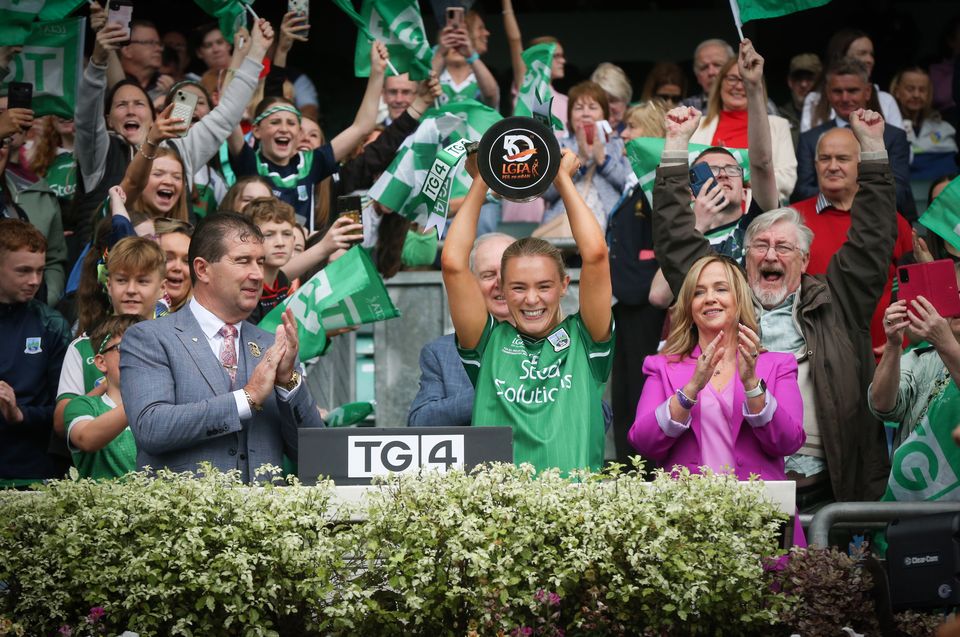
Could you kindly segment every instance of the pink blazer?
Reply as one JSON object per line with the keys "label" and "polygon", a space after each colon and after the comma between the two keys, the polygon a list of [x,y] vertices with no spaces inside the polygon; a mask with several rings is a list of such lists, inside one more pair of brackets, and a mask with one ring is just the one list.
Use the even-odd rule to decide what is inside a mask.
{"label": "pink blazer", "polygon": [[[799,449],[806,439],[803,429],[803,406],[798,383],[797,362],[792,354],[767,352],[760,355],[757,362],[757,376],[766,382],[769,406],[774,407],[766,420],[751,416],[752,424],[742,415],[745,401],[744,389],[738,375],[734,375],[733,425],[734,459],[733,469],[739,479],[746,480],[752,473],[769,480],[785,480],[784,458]],[[701,416],[699,403],[691,409],[690,428],[675,437],[666,434],[658,421],[656,410],[689,381],[694,372],[696,358],[701,354],[698,346],[688,359],[678,362],[668,361],[664,355],[647,356],[642,369],[646,377],[635,420],[627,436],[631,445],[643,456],[666,468],[681,465],[696,473],[701,462]]]}

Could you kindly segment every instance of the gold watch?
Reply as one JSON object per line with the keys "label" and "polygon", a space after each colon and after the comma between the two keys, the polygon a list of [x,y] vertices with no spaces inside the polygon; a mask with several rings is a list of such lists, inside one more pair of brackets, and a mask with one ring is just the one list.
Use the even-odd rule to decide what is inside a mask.
{"label": "gold watch", "polygon": [[294,370],[291,376],[289,381],[285,383],[276,382],[275,385],[284,389],[288,391],[293,391],[299,383],[301,379],[301,375],[298,370]]}

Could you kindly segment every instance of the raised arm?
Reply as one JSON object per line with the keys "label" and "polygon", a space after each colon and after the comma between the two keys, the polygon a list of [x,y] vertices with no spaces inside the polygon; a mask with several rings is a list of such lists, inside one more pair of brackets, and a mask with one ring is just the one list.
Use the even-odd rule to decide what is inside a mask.
{"label": "raised arm", "polygon": [[85,190],[89,192],[100,182],[104,173],[109,141],[104,113],[104,107],[106,88],[106,73],[109,53],[116,50],[128,36],[122,25],[110,22],[97,33],[93,53],[80,81],[75,110],[76,148],[84,151],[75,153],[84,182]]}
{"label": "raised arm", "polygon": [[750,182],[753,196],[762,210],[767,211],[779,207],[779,199],[776,180],[769,120],[763,82],[764,59],[757,53],[749,39],[741,41],[738,60],[738,64],[747,95],[748,117],[748,135],[749,157],[751,175]]}
{"label": "raised arm", "polygon": [[835,295],[854,324],[865,328],[869,325],[887,279],[891,254],[896,240],[895,188],[883,140],[884,121],[879,113],[861,109],[850,115],[850,126],[860,144],[861,154],[858,179],[859,189],[854,198],[851,210],[851,225],[845,242],[831,259],[827,271],[827,279]]}
{"label": "raised arm", "polygon": [[512,5],[512,0],[502,0],[504,27],[508,43],[513,73],[513,77],[514,87],[518,90],[522,87],[524,78],[526,71],[526,66],[522,58],[523,49],[521,32]]}
{"label": "raised arm", "polygon": [[348,156],[366,137],[374,128],[376,124],[376,119],[386,66],[389,55],[385,45],[376,40],[371,46],[371,70],[364,96],[353,123],[330,141],[334,156],[338,162]]}
{"label": "raised arm", "polygon": [[612,288],[607,245],[602,231],[593,213],[583,200],[573,181],[573,176],[580,169],[580,162],[576,154],[566,148],[562,154],[561,165],[554,183],[564,203],[570,224],[572,234],[582,261],[580,281],[580,315],[594,342],[602,342],[609,339],[611,331],[611,312]]}
{"label": "raised arm", "polygon": [[710,253],[711,249],[708,241],[696,227],[696,218],[690,206],[690,196],[688,157],[689,139],[697,129],[702,114],[692,107],[680,106],[669,111],[665,117],[666,133],[664,149],[655,180],[653,200],[653,219],[654,249],[663,274],[674,294],[678,292],[685,276],[695,260]]}
{"label": "raised arm", "polygon": [[462,26],[454,31],[458,42],[457,50],[466,60],[475,76],[482,98],[483,103],[495,109],[499,107],[500,94],[499,87],[496,80],[490,70],[486,66],[475,51],[465,28]]}
{"label": "raised arm", "polygon": [[460,348],[473,349],[478,345],[487,321],[488,312],[478,281],[470,269],[469,256],[476,238],[476,231],[481,207],[486,199],[487,187],[476,167],[477,162],[475,153],[466,158],[468,171],[473,179],[470,189],[451,225],[446,238],[441,257],[442,276],[448,294],[450,311]]}
{"label": "raised arm", "polygon": [[177,147],[190,174],[185,175],[185,179],[192,181],[193,173],[205,164],[217,153],[220,146],[231,134],[242,118],[244,110],[252,98],[258,83],[258,78],[262,68],[261,61],[274,38],[274,32],[269,22],[261,18],[254,26],[250,40],[250,46],[228,85],[222,92],[220,102],[209,114],[193,125],[185,138],[175,139],[170,142]]}

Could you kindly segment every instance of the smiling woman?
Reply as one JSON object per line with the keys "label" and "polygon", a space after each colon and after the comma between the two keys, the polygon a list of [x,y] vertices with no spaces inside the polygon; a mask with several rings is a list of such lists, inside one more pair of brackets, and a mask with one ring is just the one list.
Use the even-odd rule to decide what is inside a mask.
{"label": "smiling woman", "polygon": [[559,305],[571,282],[558,249],[542,239],[524,238],[512,243],[503,253],[500,270],[501,285],[508,316],[502,323],[489,313],[482,285],[471,270],[469,255],[476,236],[476,223],[488,188],[476,170],[475,154],[468,159],[468,169],[475,180],[448,234],[441,259],[461,361],[477,391],[471,420],[474,426],[511,426],[514,434],[514,462],[532,464],[538,471],[556,467],[565,473],[582,468],[599,469],[604,459],[604,421],[600,399],[612,364],[613,330],[611,315],[611,286],[607,248],[599,225],[575,187],[572,176],[580,168],[576,155],[565,149],[554,185],[567,208],[572,233],[583,261],[580,282],[581,311],[564,319]]}
{"label": "smiling woman", "polygon": [[[754,474],[769,480],[785,480],[784,457],[799,450],[805,439],[796,359],[790,354],[767,352],[761,345],[758,322],[747,281],[738,265],[726,257],[711,254],[696,261],[686,275],[670,315],[671,330],[661,354],[644,360],[645,381],[635,421],[628,435],[629,441],[638,452],[668,470],[679,464],[697,473],[704,465],[716,471],[733,471],[742,481]],[[795,542],[803,543],[799,520],[794,529]]]}

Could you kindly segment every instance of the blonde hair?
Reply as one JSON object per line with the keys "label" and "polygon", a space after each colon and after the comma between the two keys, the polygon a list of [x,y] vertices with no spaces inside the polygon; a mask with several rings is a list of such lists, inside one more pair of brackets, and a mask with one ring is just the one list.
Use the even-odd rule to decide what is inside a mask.
{"label": "blonde hair", "polygon": [[157,243],[144,237],[129,236],[122,239],[115,244],[109,251],[106,262],[106,266],[109,274],[123,273],[129,276],[144,275],[156,272],[162,280],[166,273],[166,256]]}
{"label": "blonde hair", "polygon": [[665,123],[666,110],[659,100],[654,99],[642,103],[627,110],[624,116],[624,121],[633,126],[641,129],[644,133],[644,137],[665,137],[666,132]]}
{"label": "blonde hair", "polygon": [[[507,263],[512,259],[524,257],[545,257],[553,261],[557,267],[558,276],[562,284],[567,275],[561,251],[557,247],[542,239],[534,237],[524,237],[509,245],[502,254],[500,276],[502,288],[506,289],[506,281]],[[562,308],[558,305],[556,314],[554,318],[554,325],[562,321]]]}
{"label": "blonde hair", "polygon": [[[707,105],[707,112],[702,125],[708,124],[718,117],[724,109],[722,101],[721,88],[724,79],[733,67],[737,67],[737,57],[733,57],[726,62],[721,68],[712,85]],[[765,81],[761,79],[761,86],[763,91],[764,103],[767,99]]]}
{"label": "blonde hair", "polygon": [[607,93],[624,102],[629,104],[632,98],[633,90],[629,79],[623,69],[618,66],[608,62],[599,64],[590,77],[590,80],[600,85]]}
{"label": "blonde hair", "polygon": [[713,263],[719,263],[723,266],[737,306],[739,324],[743,324],[759,334],[760,329],[753,303],[751,290],[741,269],[731,258],[714,254],[702,257],[695,262],[687,273],[675,302],[670,309],[670,331],[665,345],[661,353],[668,356],[674,356],[679,360],[687,358],[699,344],[699,336],[698,329],[693,319],[692,304],[698,280],[704,269]]}

